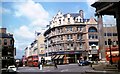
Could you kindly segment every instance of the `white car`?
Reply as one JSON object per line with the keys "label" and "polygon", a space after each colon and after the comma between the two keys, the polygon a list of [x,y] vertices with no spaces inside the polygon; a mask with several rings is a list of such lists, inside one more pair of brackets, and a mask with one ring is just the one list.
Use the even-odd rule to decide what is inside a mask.
{"label": "white car", "polygon": [[9,66],[8,67],[8,72],[16,72],[17,68],[13,65]]}

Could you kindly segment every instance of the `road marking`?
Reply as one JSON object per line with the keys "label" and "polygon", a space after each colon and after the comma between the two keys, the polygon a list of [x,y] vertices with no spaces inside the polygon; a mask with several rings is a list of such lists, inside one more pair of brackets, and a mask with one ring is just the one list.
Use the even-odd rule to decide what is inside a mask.
{"label": "road marking", "polygon": [[61,72],[64,72],[69,70],[67,69],[63,70],[59,71]]}

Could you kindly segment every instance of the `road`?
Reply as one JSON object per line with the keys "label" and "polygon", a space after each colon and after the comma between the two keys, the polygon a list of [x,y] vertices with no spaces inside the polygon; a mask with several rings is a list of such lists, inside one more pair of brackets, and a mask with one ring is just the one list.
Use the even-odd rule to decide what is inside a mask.
{"label": "road", "polygon": [[43,68],[42,70],[38,69],[38,67],[19,67],[17,71],[18,72],[14,74],[43,74],[41,73],[46,74],[118,74],[116,73],[108,73],[105,71],[97,71],[93,70],[90,66],[78,66],[78,64],[68,64],[66,65],[58,65],[58,66],[57,70],[54,66],[48,66]]}
{"label": "road", "polygon": [[19,67],[17,71],[18,72],[83,72],[93,70],[88,66],[78,66],[78,64],[70,64],[66,65],[58,65],[58,66],[57,70],[54,66],[43,67],[43,69],[41,70],[38,69],[38,67]]}

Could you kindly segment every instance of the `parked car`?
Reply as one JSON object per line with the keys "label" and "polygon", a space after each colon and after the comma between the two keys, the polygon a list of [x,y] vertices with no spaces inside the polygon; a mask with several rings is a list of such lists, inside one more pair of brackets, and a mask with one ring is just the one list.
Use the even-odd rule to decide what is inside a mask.
{"label": "parked car", "polygon": [[83,61],[83,60],[78,63],[79,66],[83,66],[91,64],[89,61]]}
{"label": "parked car", "polygon": [[17,68],[16,69],[15,65],[10,65],[12,66],[8,66],[8,72],[16,72]]}

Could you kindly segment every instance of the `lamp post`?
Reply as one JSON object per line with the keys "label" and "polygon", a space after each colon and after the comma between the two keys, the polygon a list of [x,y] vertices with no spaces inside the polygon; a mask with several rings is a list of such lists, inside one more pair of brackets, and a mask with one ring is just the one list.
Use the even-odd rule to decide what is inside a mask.
{"label": "lamp post", "polygon": [[110,64],[113,64],[112,59],[111,48],[111,43],[112,43],[111,39],[108,39],[108,43],[110,51]]}

